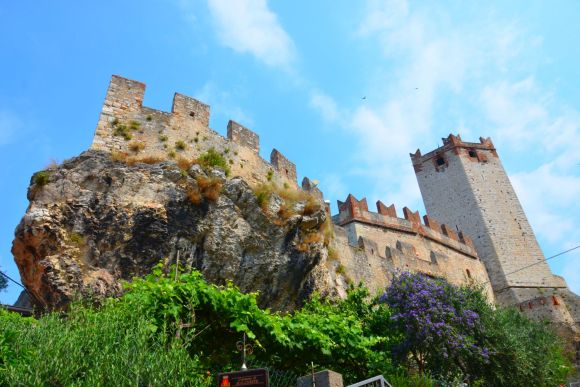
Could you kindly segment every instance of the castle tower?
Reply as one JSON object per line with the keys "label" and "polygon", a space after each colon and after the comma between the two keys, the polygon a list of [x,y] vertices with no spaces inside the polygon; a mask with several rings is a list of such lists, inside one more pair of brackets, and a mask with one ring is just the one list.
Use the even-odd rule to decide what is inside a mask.
{"label": "castle tower", "polygon": [[418,150],[411,157],[425,206],[429,216],[452,227],[457,227],[471,237],[478,254],[486,266],[497,301],[505,305],[515,305],[523,303],[559,289],[567,289],[565,281],[560,277],[553,275],[540,248],[524,212],[491,140],[480,138],[480,143],[464,143],[459,136],[449,135],[443,142],[442,146],[424,155]]}

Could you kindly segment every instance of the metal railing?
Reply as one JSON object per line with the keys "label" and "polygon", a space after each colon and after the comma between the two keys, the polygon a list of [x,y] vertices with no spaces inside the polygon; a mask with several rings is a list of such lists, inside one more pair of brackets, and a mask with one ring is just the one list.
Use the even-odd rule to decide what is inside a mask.
{"label": "metal railing", "polygon": [[354,384],[352,384],[346,387],[392,387],[392,385],[381,375],[379,375]]}

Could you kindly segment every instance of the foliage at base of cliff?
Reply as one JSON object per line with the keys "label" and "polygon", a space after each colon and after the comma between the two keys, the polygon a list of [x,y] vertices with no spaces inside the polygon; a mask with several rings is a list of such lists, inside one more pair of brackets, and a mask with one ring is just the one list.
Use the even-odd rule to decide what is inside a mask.
{"label": "foliage at base of cliff", "polygon": [[[65,313],[48,314],[37,320],[0,311],[0,385],[189,385],[193,386],[214,385],[216,372],[237,370],[242,362],[236,344],[244,332],[255,349],[248,359],[249,365],[258,364],[300,375],[309,374],[311,361],[319,369],[332,369],[342,373],[347,383],[382,374],[396,386],[415,385],[448,385],[465,380],[471,385],[553,385],[563,381],[571,368],[556,337],[545,324],[533,322],[510,310],[494,310],[476,289],[454,287],[441,280],[434,280],[418,275],[404,274],[396,278],[384,296],[372,298],[363,287],[353,288],[346,300],[333,302],[315,297],[302,308],[291,314],[274,313],[257,307],[256,294],[244,294],[232,285],[220,287],[208,284],[198,272],[176,275],[165,275],[157,268],[150,276],[127,285],[128,291],[121,299],[108,299],[99,308],[75,304]],[[444,361],[439,358],[443,347],[448,353]]]}

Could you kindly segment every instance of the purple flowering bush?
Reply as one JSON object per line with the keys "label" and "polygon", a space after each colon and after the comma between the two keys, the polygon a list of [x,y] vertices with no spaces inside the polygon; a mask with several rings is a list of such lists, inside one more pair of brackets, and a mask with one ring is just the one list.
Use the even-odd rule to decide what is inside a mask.
{"label": "purple flowering bush", "polygon": [[458,288],[441,279],[430,278],[424,275],[402,272],[395,275],[391,284],[381,298],[391,309],[394,326],[404,334],[403,340],[393,348],[395,357],[400,361],[405,361],[410,356],[420,374],[424,373],[427,363],[430,371],[440,375],[456,374],[458,370],[464,374],[468,371],[464,359],[478,357],[483,361],[489,356],[489,349],[484,347],[475,339],[481,329],[479,314],[473,310],[464,308],[467,304],[465,294]]}
{"label": "purple flowering bush", "polygon": [[489,304],[481,289],[470,287],[457,287],[440,278],[432,278],[420,273],[396,272],[391,284],[379,300],[390,308],[391,327],[401,335],[399,339],[392,347],[392,355],[399,365],[407,366],[408,371],[431,375],[442,381],[462,380],[471,385],[486,385],[503,386],[554,385],[563,381],[572,368],[564,353],[562,343],[547,324],[530,320],[513,309],[495,308]]}

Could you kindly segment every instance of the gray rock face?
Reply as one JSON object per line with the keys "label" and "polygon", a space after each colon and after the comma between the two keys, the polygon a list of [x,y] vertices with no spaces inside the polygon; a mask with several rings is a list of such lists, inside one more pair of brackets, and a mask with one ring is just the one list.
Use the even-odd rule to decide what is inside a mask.
{"label": "gray rock face", "polygon": [[[209,281],[219,284],[231,280],[244,291],[259,291],[259,303],[274,309],[292,309],[314,291],[329,293],[330,275],[321,263],[327,260],[327,251],[321,242],[301,243],[302,233],[315,231],[324,223],[326,215],[323,209],[307,216],[295,215],[283,222],[264,212],[251,188],[239,176],[228,180],[221,170],[204,171],[197,165],[184,172],[174,163],[142,164],[129,165],[123,162],[113,161],[108,154],[97,151],[87,151],[49,172],[48,182],[43,185],[33,176],[28,193],[30,205],[16,230],[12,251],[27,289],[36,298],[35,303],[54,308],[63,307],[75,297],[102,297],[119,295],[122,291],[121,281],[144,275],[160,262],[167,266],[178,262],[182,267],[199,269]],[[273,194],[264,208],[280,206],[280,198]]]}

